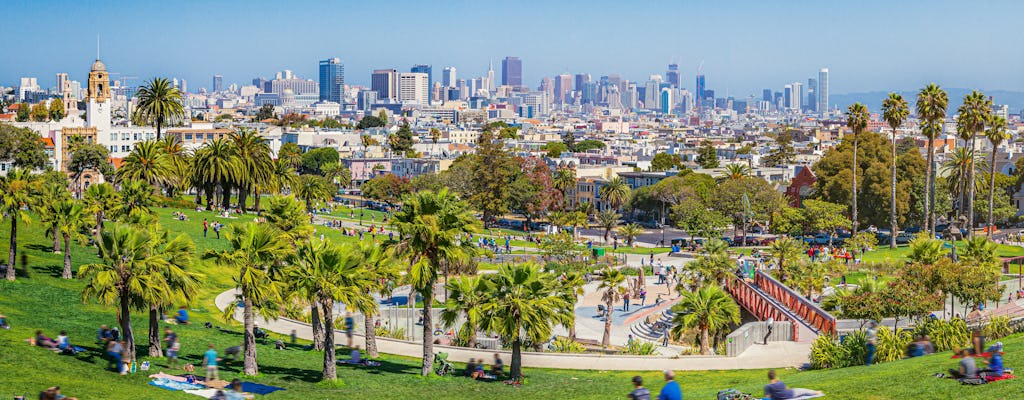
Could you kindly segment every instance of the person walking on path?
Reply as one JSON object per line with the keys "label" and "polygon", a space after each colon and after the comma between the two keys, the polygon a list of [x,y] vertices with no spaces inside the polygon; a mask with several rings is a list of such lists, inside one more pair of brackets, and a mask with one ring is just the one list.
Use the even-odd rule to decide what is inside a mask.
{"label": "person walking on path", "polygon": [[347,338],[347,347],[351,348],[353,344],[353,340],[354,320],[350,313],[346,313],[343,325]]}
{"label": "person walking on path", "polygon": [[203,236],[204,238],[207,237],[208,228],[209,226],[208,221],[205,217],[202,224],[203,228]]}
{"label": "person walking on path", "polygon": [[623,298],[623,309],[624,313],[629,311],[630,301],[631,300],[630,295],[630,291],[628,290],[624,293]]}
{"label": "person walking on path", "polygon": [[662,388],[656,400],[682,400],[682,393],[679,384],[674,379],[675,376],[673,370],[665,370],[664,373],[665,384]]}

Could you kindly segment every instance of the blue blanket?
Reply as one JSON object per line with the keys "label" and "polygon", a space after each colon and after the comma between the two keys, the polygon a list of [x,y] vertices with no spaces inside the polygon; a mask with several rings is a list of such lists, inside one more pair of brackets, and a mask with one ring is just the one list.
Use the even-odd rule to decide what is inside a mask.
{"label": "blue blanket", "polygon": [[149,384],[154,386],[169,390],[187,390],[202,389],[206,387],[198,384],[192,384],[185,382],[180,382],[171,380],[164,378],[160,378],[152,380]]}
{"label": "blue blanket", "polygon": [[277,391],[281,390],[285,390],[284,388],[265,385],[249,382],[242,382],[242,390],[245,392],[262,395],[265,395]]}

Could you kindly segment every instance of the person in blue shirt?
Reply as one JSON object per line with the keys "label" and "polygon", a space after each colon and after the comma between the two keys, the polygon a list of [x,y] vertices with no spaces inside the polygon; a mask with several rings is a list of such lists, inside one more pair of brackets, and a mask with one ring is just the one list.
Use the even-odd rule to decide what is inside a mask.
{"label": "person in blue shirt", "polygon": [[661,389],[659,394],[656,400],[682,400],[682,394],[681,389],[678,383],[674,381],[674,372],[671,370],[664,370],[665,385]]}
{"label": "person in blue shirt", "polygon": [[1002,342],[998,342],[987,349],[990,354],[989,359],[985,361],[988,365],[988,367],[980,372],[986,376],[999,377],[1005,374],[1005,369],[1002,354]]}
{"label": "person in blue shirt", "polygon": [[821,395],[823,392],[799,388],[787,388],[785,384],[777,378],[775,370],[769,370],[768,375],[769,383],[764,388],[765,398],[772,400],[786,400],[798,397]]}
{"label": "person in blue shirt", "polygon": [[177,314],[175,318],[177,323],[182,324],[188,324],[189,322],[189,318],[187,310],[184,306],[180,306],[178,310]]}

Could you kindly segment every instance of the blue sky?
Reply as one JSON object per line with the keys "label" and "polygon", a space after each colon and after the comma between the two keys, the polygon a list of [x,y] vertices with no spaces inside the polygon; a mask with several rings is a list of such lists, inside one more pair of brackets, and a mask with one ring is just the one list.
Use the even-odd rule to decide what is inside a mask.
{"label": "blue sky", "polygon": [[246,83],[256,76],[271,77],[276,70],[289,69],[301,76],[316,79],[317,60],[337,56],[345,62],[347,82],[367,85],[372,68],[407,69],[417,63],[432,64],[436,81],[443,66],[454,65],[463,79],[483,75],[490,59],[500,80],[500,59],[509,54],[523,58],[524,82],[535,88],[542,77],[561,73],[620,74],[627,79],[645,81],[650,74],[663,74],[670,59],[679,61],[685,87],[692,89],[697,66],[702,62],[709,89],[741,97],[796,81],[804,82],[822,67],[829,67],[832,93],[916,88],[933,81],[947,87],[1024,90],[1024,63],[1018,19],[1024,9],[1021,1],[701,1],[477,1],[457,0],[442,2],[416,1],[129,1],[0,0],[0,33],[5,39],[0,46],[0,85],[15,85],[20,76],[37,76],[43,86],[54,86],[54,73],[65,72],[82,82],[96,53],[96,34],[101,36],[103,60],[111,71],[144,78],[163,76],[188,79],[190,92],[211,85],[211,75],[222,74],[226,83]]}

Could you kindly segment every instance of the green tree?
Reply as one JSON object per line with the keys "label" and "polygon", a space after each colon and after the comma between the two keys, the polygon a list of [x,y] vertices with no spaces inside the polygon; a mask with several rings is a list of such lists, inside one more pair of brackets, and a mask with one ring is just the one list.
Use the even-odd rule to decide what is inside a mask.
{"label": "green tree", "polygon": [[553,185],[561,194],[564,201],[568,203],[568,191],[571,189],[575,189],[577,182],[576,171],[570,168],[560,167],[554,171],[552,181],[553,181]]}
{"label": "green tree", "polygon": [[594,149],[605,149],[607,145],[603,142],[598,140],[591,139],[587,139],[577,143],[572,147],[568,148],[573,151],[582,153]]}
{"label": "green tree", "polygon": [[302,164],[304,173],[322,174],[322,166],[327,164],[339,162],[339,156],[337,151],[332,147],[323,147],[308,151],[302,155]]}
{"label": "green tree", "polygon": [[322,166],[322,171],[325,177],[335,185],[337,190],[340,191],[341,189],[350,185],[352,180],[351,171],[341,163],[329,163]]}
{"label": "green tree", "polygon": [[31,117],[31,110],[30,106],[26,103],[19,103],[16,112],[16,118],[17,122],[27,122]]}
{"label": "green tree", "polygon": [[58,225],[58,232],[63,241],[64,250],[62,278],[69,279],[73,278],[72,263],[72,252],[70,248],[71,241],[85,242],[85,235],[82,233],[83,229],[87,224],[88,216],[82,203],[76,202],[69,198],[66,198],[59,201],[54,209]]}
{"label": "green tree", "polygon": [[6,176],[0,177],[0,214],[10,219],[9,252],[6,273],[6,280],[15,281],[15,265],[17,249],[18,221],[28,224],[32,222],[28,211],[36,205],[35,196],[41,189],[39,181],[28,169],[15,168],[8,171]]}
{"label": "green tree", "polygon": [[165,189],[169,197],[174,197],[179,190],[185,190],[187,184],[191,179],[190,175],[191,152],[183,146],[179,136],[168,136],[158,143],[166,156],[169,173],[165,178]]}
{"label": "green tree", "polygon": [[129,221],[142,215],[152,215],[151,207],[155,204],[153,196],[154,188],[144,181],[131,180],[121,183],[120,198],[122,202],[118,209],[117,219],[123,222]]}
{"label": "green tree", "polygon": [[486,228],[496,217],[506,214],[509,210],[511,195],[510,188],[521,169],[505,149],[501,139],[495,138],[490,131],[485,130],[481,135],[477,143],[476,153],[472,160],[471,190],[470,203],[483,214],[483,220]]}
{"label": "green tree", "polygon": [[431,314],[434,297],[434,288],[439,270],[443,263],[455,263],[463,261],[475,254],[476,248],[467,240],[461,240],[462,236],[478,231],[476,220],[469,211],[466,204],[444,189],[437,193],[426,191],[406,195],[403,199],[403,208],[392,217],[392,225],[399,234],[397,252],[409,260],[407,278],[412,288],[423,295],[423,359],[421,372],[423,376],[429,375],[433,365],[433,326]]}
{"label": "green tree", "polygon": [[289,142],[281,145],[280,149],[278,150],[277,159],[285,162],[289,166],[293,168],[299,168],[303,166],[303,153],[296,143]]}
{"label": "green tree", "polygon": [[413,151],[413,135],[408,123],[404,121],[396,133],[390,136],[388,140],[388,144],[390,149],[393,154],[407,154]]}
{"label": "green tree", "polygon": [[[219,138],[205,145],[196,151],[191,168],[190,176],[196,189],[206,192],[206,204],[208,209],[212,209],[215,202],[214,196],[219,195],[215,189],[219,186],[225,189],[238,173],[239,166],[233,154],[233,149],[229,140],[225,138]],[[221,203],[229,203],[230,196],[227,190],[222,190],[219,196],[226,197],[228,201],[222,199]]]}
{"label": "green tree", "polygon": [[153,278],[153,286],[148,287],[142,299],[149,310],[149,325],[148,333],[150,357],[162,357],[159,323],[161,311],[172,307],[176,304],[185,304],[195,297],[200,287],[203,275],[190,271],[196,247],[187,234],[182,233],[172,239],[156,222],[156,218],[152,218],[151,228],[149,250],[152,262],[145,264]]}
{"label": "green tree", "polygon": [[[367,296],[376,291],[382,295],[389,293],[394,286],[394,282],[399,278],[399,261],[395,256],[393,249],[386,249],[376,243],[367,241],[358,243],[360,266],[367,282],[361,287]],[[368,356],[373,358],[378,356],[375,333],[376,318],[379,311],[376,303],[364,304],[359,308],[364,317],[365,343],[365,348]]]}
{"label": "green tree", "polygon": [[858,220],[858,216],[857,199],[858,195],[857,184],[857,176],[860,172],[857,162],[858,142],[859,137],[867,127],[870,117],[867,107],[860,103],[856,103],[850,105],[846,114],[847,118],[847,125],[852,131],[852,143],[853,147],[852,154],[852,192],[851,199],[852,229],[857,232]]}
{"label": "green tree", "polygon": [[166,78],[153,78],[152,80],[139,87],[136,96],[138,103],[133,119],[139,124],[152,123],[156,128],[156,139],[160,141],[163,126],[185,117],[185,112],[182,103],[182,95],[178,88],[174,86]]}
{"label": "green tree", "polygon": [[568,151],[568,149],[564,143],[560,142],[549,142],[544,144],[541,148],[542,151],[546,151],[547,157],[552,158],[557,158],[564,152]]}
{"label": "green tree", "polygon": [[801,256],[806,253],[806,244],[801,240],[788,236],[781,236],[772,243],[770,247],[770,253],[777,261],[778,268],[785,271],[789,265],[800,261]]}
{"label": "green tree", "polygon": [[161,142],[146,140],[135,144],[132,150],[123,161],[121,167],[117,169],[116,174],[118,181],[122,182],[130,180],[140,180],[154,186],[163,186],[169,182],[173,173],[170,157],[165,153]]}
{"label": "green tree", "polygon": [[382,127],[386,126],[386,120],[382,120],[376,116],[369,115],[364,117],[357,123],[356,129],[362,130],[370,128],[378,127]]}
{"label": "green tree", "polygon": [[610,333],[614,304],[622,299],[627,290],[626,281],[626,276],[619,270],[609,267],[603,268],[599,277],[597,290],[601,295],[601,299],[605,302],[604,328],[601,345],[604,349],[610,346]]}
{"label": "green tree", "polygon": [[695,237],[702,237],[711,238],[716,237],[720,234],[721,230],[727,226],[730,219],[718,211],[710,208],[697,197],[690,197],[683,200],[678,204],[671,208],[671,219],[674,225],[683,230],[688,234]]}
{"label": "green tree", "polygon": [[267,199],[266,207],[261,214],[266,220],[266,222],[278,229],[290,244],[296,245],[309,239],[313,233],[314,229],[309,219],[307,209],[302,201],[298,200],[292,195],[286,196],[272,196]]}
{"label": "green tree", "polygon": [[609,209],[599,212],[597,215],[597,220],[598,224],[604,231],[603,239],[605,243],[610,243],[610,233],[618,224],[621,215],[613,210]]}
{"label": "green tree", "polygon": [[295,187],[292,188],[294,193],[297,197],[305,202],[307,210],[311,212],[313,208],[314,201],[325,201],[331,198],[333,193],[332,186],[324,177],[317,175],[303,174],[298,177]]}
{"label": "green tree", "polygon": [[58,96],[50,101],[48,111],[50,120],[59,121],[64,118],[66,114],[63,99]]}
{"label": "green tree", "polygon": [[367,198],[384,202],[390,206],[397,204],[400,199],[405,195],[411,192],[412,188],[408,179],[404,178],[389,173],[377,176],[361,184],[362,195]]}
{"label": "green tree", "polygon": [[700,333],[700,352],[704,355],[713,355],[710,336],[712,332],[717,333],[731,324],[737,324],[741,321],[739,307],[728,293],[716,286],[706,286],[695,292],[684,292],[678,304],[673,306],[672,333],[674,337],[679,338],[685,329],[698,329]]}
{"label": "green tree", "polygon": [[118,209],[121,203],[119,194],[110,183],[101,183],[92,185],[87,189],[84,195],[83,200],[85,211],[94,217],[94,242],[98,244],[102,238],[101,236],[104,230],[104,219],[111,218],[119,213]]}
{"label": "green tree", "polygon": [[882,103],[883,118],[892,130],[891,143],[891,162],[890,166],[891,178],[890,188],[891,192],[890,213],[890,230],[893,234],[890,235],[890,249],[896,249],[896,232],[898,232],[897,213],[897,130],[906,120],[909,114],[909,108],[906,100],[899,93],[890,93]]}
{"label": "green tree", "polygon": [[836,231],[841,228],[849,228],[851,225],[850,221],[844,214],[846,208],[842,205],[818,200],[808,199],[803,202],[805,213],[809,227],[814,230],[829,232],[830,236],[829,241],[831,247],[832,240],[836,235]]}
{"label": "green tree", "polygon": [[678,154],[656,153],[651,162],[651,171],[666,171],[674,169],[683,169],[682,158]]}
{"label": "green tree", "polygon": [[992,101],[982,93],[978,91],[973,91],[964,97],[962,105],[958,109],[957,123],[959,132],[964,140],[972,155],[969,159],[971,163],[967,170],[967,199],[966,203],[968,228],[968,236],[973,236],[975,224],[974,212],[975,192],[976,185],[974,159],[973,155],[978,153],[976,149],[976,137],[983,134],[987,123],[991,119],[992,111]]}
{"label": "green tree", "polygon": [[620,176],[616,176],[601,186],[599,190],[599,194],[612,209],[617,210],[629,200],[631,189],[625,179]]}
{"label": "green tree", "polygon": [[27,128],[17,128],[8,124],[0,123],[0,160],[12,162],[14,167],[32,169],[42,169],[48,164],[48,157],[43,147],[43,143],[38,134]]}
{"label": "green tree", "polygon": [[750,167],[744,164],[730,164],[726,166],[725,175],[725,179],[730,180],[736,180],[745,178],[750,177],[751,171]]}
{"label": "green tree", "polygon": [[[781,194],[762,178],[754,177],[726,180],[717,185],[708,204],[723,215],[732,218],[733,227],[740,227],[744,236],[748,225],[755,221],[766,221],[777,211],[783,207],[785,201]],[[743,200],[745,195],[748,200]]]}
{"label": "green tree", "polygon": [[49,111],[45,101],[35,104],[31,109],[31,119],[36,122],[44,122],[49,120]]}
{"label": "green tree", "polygon": [[[204,259],[211,260],[218,265],[235,270],[234,283],[242,298],[244,335],[243,339],[244,355],[244,374],[254,376],[258,374],[257,351],[254,332],[255,324],[255,311],[266,317],[271,317],[277,314],[280,308],[282,295],[281,284],[277,278],[281,274],[278,270],[281,263],[294,250],[273,225],[265,224],[248,223],[241,225],[233,225],[225,235],[230,245],[230,250],[209,250],[202,255]],[[224,310],[224,316],[234,315],[236,310],[236,301]]]}
{"label": "green tree", "polygon": [[1009,135],[1006,131],[1007,124],[1005,119],[999,116],[991,115],[988,124],[989,128],[985,132],[986,139],[988,139],[992,149],[990,153],[991,157],[989,164],[990,169],[989,174],[988,216],[986,230],[986,236],[991,238],[993,232],[995,199],[996,156],[997,150],[1004,140],[1009,139]]}
{"label": "green tree", "polygon": [[719,162],[716,149],[709,141],[704,141],[698,151],[698,156],[696,160],[697,164],[699,164],[701,168],[707,169],[716,168],[719,166]]}
{"label": "green tree", "polygon": [[106,178],[113,178],[114,169],[109,162],[109,152],[106,147],[98,144],[82,144],[72,149],[70,155],[70,159],[65,167],[72,175],[78,187],[78,191],[81,192],[81,177],[88,171],[94,171],[98,172]]}
{"label": "green tree", "polygon": [[919,120],[922,133],[928,140],[923,208],[924,212],[923,230],[934,233],[934,220],[935,210],[930,209],[930,196],[935,179],[932,167],[935,153],[934,141],[942,132],[948,104],[948,94],[936,84],[932,83],[924,87],[918,94],[916,105],[917,116]]}
{"label": "green tree", "polygon": [[259,208],[260,194],[254,189],[266,185],[269,181],[274,168],[270,147],[262,136],[254,130],[241,128],[233,132],[228,136],[232,146],[232,153],[237,169],[233,182],[234,186],[238,188],[238,200],[239,208],[243,209],[247,208],[247,196],[253,193],[256,197],[255,207]]}
{"label": "green tree", "polygon": [[506,343],[511,342],[512,356],[510,367],[510,379],[517,382],[522,380],[521,355],[522,345],[527,342],[541,343],[551,338],[554,324],[564,319],[561,314],[574,312],[563,296],[558,296],[558,287],[552,276],[541,272],[541,268],[533,262],[511,266],[502,266],[497,273],[487,277],[491,291],[481,308],[481,326],[486,330],[496,332]]}
{"label": "green tree", "polygon": [[774,135],[775,142],[775,146],[768,155],[763,158],[761,162],[762,165],[772,167],[784,166],[793,163],[796,157],[796,153],[792,141],[792,135],[788,128]]}
{"label": "green tree", "polygon": [[67,189],[68,185],[66,175],[55,171],[50,171],[38,177],[40,190],[35,200],[38,205],[36,210],[39,215],[41,221],[45,226],[45,234],[53,239],[53,253],[59,254],[61,249],[60,244],[60,227],[61,223],[58,208],[63,200],[71,198],[71,194]]}
{"label": "green tree", "polygon": [[258,109],[256,116],[256,121],[262,121],[270,119],[276,119],[276,114],[273,105],[269,104],[264,104]]}
{"label": "green tree", "polygon": [[618,228],[618,232],[621,237],[625,240],[627,245],[631,247],[633,246],[635,239],[644,231],[640,225],[633,223],[628,223]]}
{"label": "green tree", "polygon": [[459,342],[470,348],[476,348],[476,337],[484,318],[482,305],[485,304],[493,289],[489,287],[489,280],[483,279],[479,276],[463,276],[451,281],[446,284],[446,289],[448,293],[446,301],[440,315],[441,321],[444,326],[450,328],[455,326],[457,321],[461,318],[462,323],[457,332]]}

